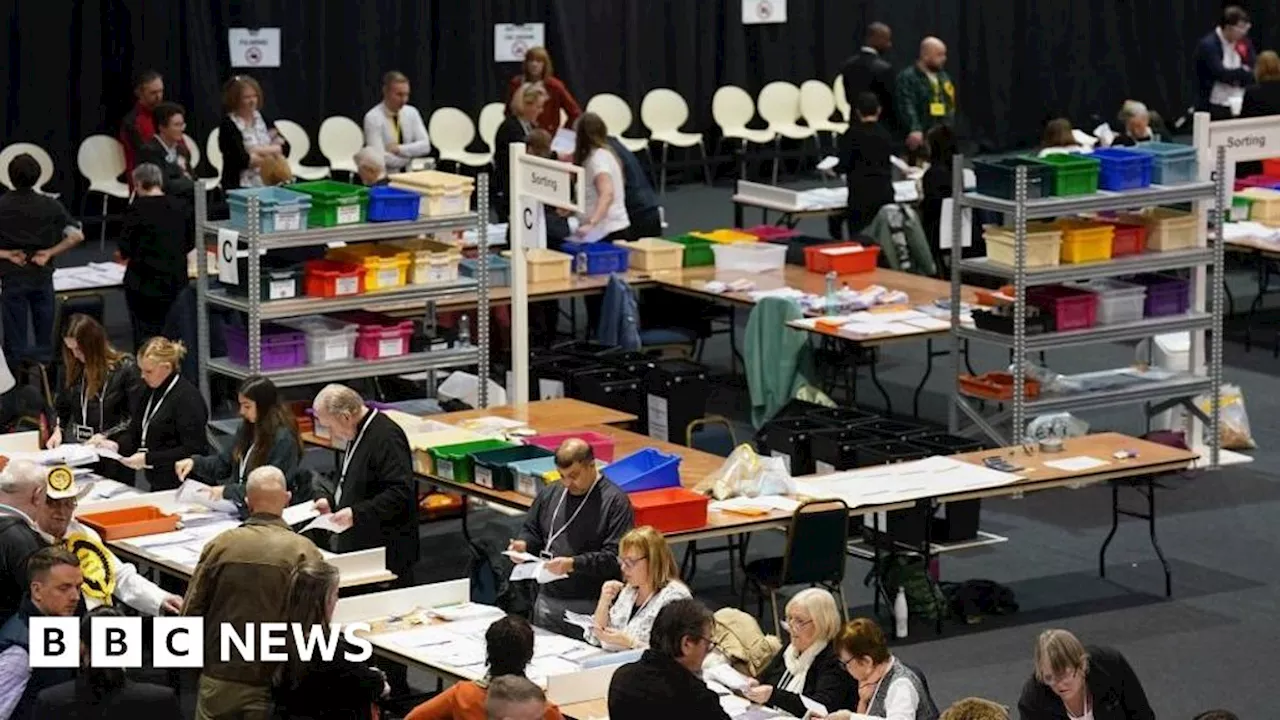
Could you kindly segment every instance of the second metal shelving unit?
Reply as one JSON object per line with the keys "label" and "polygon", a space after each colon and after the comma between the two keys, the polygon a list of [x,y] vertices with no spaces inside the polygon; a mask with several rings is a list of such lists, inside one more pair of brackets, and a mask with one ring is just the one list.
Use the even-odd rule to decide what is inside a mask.
{"label": "second metal shelving unit", "polygon": [[[1015,242],[1013,267],[989,262],[987,258],[953,259],[951,266],[952,356],[954,387],[949,414],[951,432],[962,432],[961,414],[996,443],[1004,446],[1023,442],[1029,413],[1062,412],[1134,403],[1146,403],[1148,416],[1181,404],[1208,426],[1204,438],[1210,449],[1210,466],[1219,464],[1219,390],[1222,382],[1223,246],[1218,218],[1223,218],[1227,192],[1223,182],[1224,154],[1218,151],[1216,180],[1072,197],[1027,198],[1027,167],[1016,167],[1014,200],[961,191],[953,205],[951,248],[961,248],[962,211],[965,207],[995,211],[1012,220]],[[1187,250],[1146,253],[1099,262],[1027,269],[1027,223],[1030,219],[1192,202],[1198,204],[1211,199],[1215,202],[1208,239]],[[1210,308],[1192,307],[1187,314],[1070,331],[1026,335],[1026,294],[1027,286],[1210,266]],[[1211,334],[1204,375],[1191,374],[1114,389],[1045,396],[1029,401],[1025,396],[1025,358],[1029,352],[1067,347],[1148,338],[1165,333],[1207,331]],[[965,341],[980,341],[1012,349],[1014,394],[1006,410],[987,417],[960,389],[961,347]],[[962,276],[963,271],[1011,280],[1014,290],[1013,333],[1008,335],[960,325]],[[956,157],[952,187],[963,188],[963,157]],[[1194,405],[1194,397],[1209,393],[1212,407],[1207,414]],[[1008,421],[1008,435],[998,428]],[[1202,226],[1197,240],[1207,239]]]}
{"label": "second metal shelving unit", "polygon": [[[239,379],[255,374],[267,376],[278,386],[296,386],[382,376],[426,372],[428,394],[435,395],[435,370],[475,366],[481,379],[489,376],[489,343],[488,174],[477,177],[477,213],[404,222],[371,223],[287,232],[260,233],[258,198],[251,198],[247,210],[247,230],[240,230],[239,245],[248,247],[247,277],[239,278],[248,291],[242,296],[210,288],[208,267],[203,255],[208,237],[216,235],[226,224],[207,222],[207,193],[201,183],[196,185],[197,315],[199,385],[207,404],[210,400],[209,371]],[[399,239],[430,233],[475,228],[477,235],[477,277],[424,285],[409,285],[389,290],[327,298],[301,296],[279,300],[260,299],[261,253],[280,249],[323,246],[338,242],[347,243]],[[447,298],[475,294],[477,303],[477,325],[474,343],[465,346],[419,352],[377,360],[352,359],[263,372],[261,365],[261,326],[263,321],[348,310],[371,309],[420,301],[424,303],[425,323],[430,332],[436,327],[436,302]],[[226,358],[210,358],[208,306],[237,310],[246,316],[249,360],[248,366],[235,365]],[[487,407],[488,383],[481,381],[478,389],[480,406]]]}

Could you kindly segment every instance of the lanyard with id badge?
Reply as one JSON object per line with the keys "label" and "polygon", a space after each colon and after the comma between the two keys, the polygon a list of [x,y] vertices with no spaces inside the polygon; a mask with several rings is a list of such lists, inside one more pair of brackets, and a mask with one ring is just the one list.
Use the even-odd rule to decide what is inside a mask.
{"label": "lanyard with id badge", "polygon": [[544,560],[551,560],[554,556],[552,549],[554,542],[567,531],[583,508],[600,479],[598,474],[596,479],[591,486],[581,502],[559,531],[554,531],[555,518],[564,506],[569,490],[566,486],[556,507],[553,511],[549,524],[548,530],[551,530],[540,556]]}
{"label": "lanyard with id badge", "polygon": [[179,377],[176,373],[164,392],[157,401],[153,394],[151,399],[149,399],[143,415],[142,421],[141,446],[138,451],[143,453],[147,452],[149,430],[155,414],[159,409],[179,379]]}
{"label": "lanyard with id badge", "polygon": [[930,82],[933,96],[930,104],[929,111],[931,117],[945,117],[947,113],[946,103],[943,100],[943,89],[942,84],[936,77],[930,78]]}
{"label": "lanyard with id badge", "polygon": [[104,401],[106,389],[106,383],[104,379],[103,387],[97,395],[99,415],[99,422],[96,428],[90,424],[88,415],[89,397],[87,391],[87,382],[82,382],[81,389],[81,409],[80,422],[72,425],[72,435],[77,443],[85,443],[98,431],[105,428],[104,413]]}
{"label": "lanyard with id badge", "polygon": [[344,452],[340,475],[334,497],[335,505],[341,508],[341,502],[343,494],[345,481],[349,465],[354,454],[370,424],[379,411],[375,409],[370,412],[368,419],[352,442],[348,445]]}

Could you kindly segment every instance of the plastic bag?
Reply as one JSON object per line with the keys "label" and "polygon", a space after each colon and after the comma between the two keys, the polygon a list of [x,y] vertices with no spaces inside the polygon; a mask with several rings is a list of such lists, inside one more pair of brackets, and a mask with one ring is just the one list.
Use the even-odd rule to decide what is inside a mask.
{"label": "plastic bag", "polygon": [[[1244,450],[1255,449],[1257,446],[1252,436],[1242,391],[1237,385],[1225,384],[1220,387],[1220,411],[1219,434],[1221,447],[1230,450]],[[1211,414],[1211,399],[1206,396],[1201,396],[1196,399],[1196,406],[1206,414]]]}
{"label": "plastic bag", "polygon": [[1058,438],[1062,439],[1082,436],[1088,433],[1089,427],[1088,423],[1068,413],[1056,413],[1037,417],[1028,424],[1026,434],[1027,439],[1039,441],[1048,438]]}
{"label": "plastic bag", "polygon": [[696,487],[696,491],[705,494],[709,492],[716,500],[723,500],[736,496],[755,497],[766,495],[794,495],[794,484],[784,459],[759,456],[749,444],[743,444],[734,449],[718,469],[709,475]]}

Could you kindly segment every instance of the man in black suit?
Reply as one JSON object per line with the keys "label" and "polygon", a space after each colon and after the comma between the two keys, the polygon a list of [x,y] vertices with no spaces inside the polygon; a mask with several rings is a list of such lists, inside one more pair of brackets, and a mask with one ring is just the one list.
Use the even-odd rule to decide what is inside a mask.
{"label": "man in black suit", "polygon": [[1254,82],[1252,71],[1255,60],[1255,52],[1248,35],[1251,25],[1249,15],[1242,8],[1233,5],[1225,8],[1217,27],[1198,42],[1195,54],[1195,63],[1198,86],[1197,110],[1209,112],[1213,120],[1231,119],[1236,113],[1233,104],[1238,108],[1243,99],[1245,88]]}
{"label": "man in black suit", "polygon": [[189,200],[194,197],[194,176],[190,151],[185,138],[185,110],[180,104],[169,102],[161,102],[154,111],[156,135],[138,149],[138,164],[151,163],[162,169],[163,185],[169,195]]}
{"label": "man in black suit", "polygon": [[895,77],[892,64],[884,57],[892,49],[892,31],[888,25],[880,22],[873,22],[868,26],[864,44],[858,53],[847,60],[842,69],[843,86],[847,100],[852,105],[862,93],[871,92],[876,96],[882,109],[880,122],[892,135],[897,133],[893,96]]}

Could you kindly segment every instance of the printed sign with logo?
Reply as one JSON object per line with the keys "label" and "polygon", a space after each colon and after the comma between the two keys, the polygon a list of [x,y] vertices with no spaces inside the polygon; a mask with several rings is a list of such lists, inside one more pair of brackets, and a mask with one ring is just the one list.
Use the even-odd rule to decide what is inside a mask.
{"label": "printed sign with logo", "polygon": [[743,9],[742,20],[744,25],[753,24],[768,24],[785,23],[787,19],[787,0],[743,0]]}
{"label": "printed sign with logo", "polygon": [[495,62],[504,63],[523,62],[525,54],[530,48],[545,46],[545,27],[543,23],[529,23],[525,24],[505,23],[499,23],[494,25],[494,48]]}
{"label": "printed sign with logo", "polygon": [[231,63],[232,67],[259,68],[279,68],[281,63],[281,28],[262,28],[258,29],[242,28],[229,28],[228,36]]}

